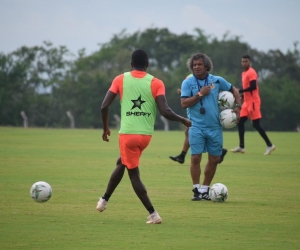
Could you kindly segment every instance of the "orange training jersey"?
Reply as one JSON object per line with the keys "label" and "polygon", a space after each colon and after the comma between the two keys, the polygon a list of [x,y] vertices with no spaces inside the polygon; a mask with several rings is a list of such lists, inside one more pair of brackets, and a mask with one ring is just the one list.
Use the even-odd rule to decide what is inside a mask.
{"label": "orange training jersey", "polygon": [[248,91],[243,93],[244,97],[244,102],[255,102],[260,101],[259,91],[258,84],[258,77],[256,71],[251,67],[246,71],[242,72],[242,85],[243,89],[250,87],[250,81],[255,80],[256,80],[256,89],[252,91]]}

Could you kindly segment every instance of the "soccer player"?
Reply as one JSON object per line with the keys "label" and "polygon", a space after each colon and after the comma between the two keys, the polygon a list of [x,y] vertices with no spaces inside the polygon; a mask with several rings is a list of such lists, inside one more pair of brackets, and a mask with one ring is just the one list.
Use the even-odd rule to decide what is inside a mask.
{"label": "soccer player", "polygon": [[244,139],[245,129],[244,125],[248,118],[249,117],[252,121],[253,126],[259,133],[265,142],[267,146],[266,153],[265,151],[264,155],[268,155],[275,150],[275,145],[272,144],[267,135],[264,129],[260,126],[260,121],[262,117],[260,109],[261,103],[259,94],[258,81],[258,77],[256,72],[251,66],[251,60],[249,55],[244,55],[242,58],[241,63],[244,70],[242,73],[242,89],[239,89],[239,93],[243,93],[243,100],[244,100],[240,114],[240,119],[238,123],[239,141],[239,146],[230,150],[231,152],[236,153],[236,152],[245,153],[245,143]]}
{"label": "soccer player", "polygon": [[[190,170],[193,186],[194,195],[191,200],[193,201],[210,200],[209,195],[209,186],[215,174],[217,166],[220,160],[220,156],[222,152],[223,138],[222,127],[219,120],[218,95],[220,91],[231,91],[235,97],[236,107],[233,112],[236,112],[238,122],[241,105],[238,90],[223,78],[219,76],[215,76],[208,73],[213,67],[211,59],[205,54],[199,53],[192,56],[187,62],[188,69],[193,73],[193,77],[186,78],[182,83],[181,90],[181,104],[183,108],[187,108],[187,112],[188,118],[192,121],[192,125],[189,129],[188,140],[190,144],[191,156],[191,163]],[[208,152],[208,161],[205,166],[203,183],[200,188],[200,176],[201,170],[200,165],[203,153]]]}
{"label": "soccer player", "polygon": [[132,71],[119,75],[115,78],[102,103],[101,110],[103,129],[102,139],[108,142],[110,134],[108,123],[108,111],[109,107],[117,95],[120,94],[121,116],[121,122],[119,140],[120,156],[117,160],[116,168],[111,176],[106,190],[104,196],[100,198],[97,204],[96,209],[101,212],[105,210],[110,197],[122,179],[126,168],[134,191],[150,214],[147,218],[147,224],[160,224],[162,219],[154,208],[147,194],[147,191],[140,178],[139,169],[139,160],[143,151],[149,144],[153,133],[156,116],[156,105],[161,115],[170,120],[180,122],[187,126],[191,126],[191,121],[174,113],[168,105],[165,95],[165,87],[162,81],[154,77],[146,72],[149,64],[147,53],[143,50],[139,49],[132,52],[131,61]]}

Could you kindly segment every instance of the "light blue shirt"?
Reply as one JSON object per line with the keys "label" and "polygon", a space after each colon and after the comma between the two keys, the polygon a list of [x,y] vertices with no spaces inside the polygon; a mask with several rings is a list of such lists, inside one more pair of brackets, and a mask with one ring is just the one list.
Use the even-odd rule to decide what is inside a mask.
{"label": "light blue shirt", "polygon": [[218,95],[220,91],[229,91],[233,86],[223,78],[219,76],[215,76],[210,74],[207,76],[207,80],[200,80],[193,76],[187,78],[182,82],[181,89],[181,98],[186,98],[191,97],[197,94],[202,88],[205,84],[211,87],[210,93],[207,95],[202,97],[202,103],[205,110],[205,114],[201,114],[200,111],[201,105],[200,101],[196,102],[193,106],[187,108],[187,114],[188,118],[192,121],[192,127],[196,128],[205,129],[218,129],[222,127],[219,120]]}

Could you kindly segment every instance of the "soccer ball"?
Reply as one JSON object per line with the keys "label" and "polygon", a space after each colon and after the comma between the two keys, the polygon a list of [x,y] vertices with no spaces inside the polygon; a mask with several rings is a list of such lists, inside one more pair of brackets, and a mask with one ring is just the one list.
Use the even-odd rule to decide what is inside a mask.
{"label": "soccer ball", "polygon": [[228,190],[226,186],[224,184],[220,183],[216,183],[210,188],[209,192],[209,196],[212,201],[217,202],[224,202],[228,197]]}
{"label": "soccer ball", "polygon": [[42,203],[48,201],[51,197],[52,193],[52,189],[50,185],[46,182],[42,181],[37,181],[39,182],[34,183],[31,188],[30,190],[30,194],[33,200],[34,200],[37,202]]}
{"label": "soccer ball", "polygon": [[228,91],[220,91],[218,97],[218,104],[219,108],[221,111],[226,109],[230,109],[234,107],[235,99],[232,93]]}
{"label": "soccer ball", "polygon": [[234,128],[232,127],[236,126],[236,115],[233,111],[232,109],[225,109],[219,114],[219,118],[221,125],[225,128]]}

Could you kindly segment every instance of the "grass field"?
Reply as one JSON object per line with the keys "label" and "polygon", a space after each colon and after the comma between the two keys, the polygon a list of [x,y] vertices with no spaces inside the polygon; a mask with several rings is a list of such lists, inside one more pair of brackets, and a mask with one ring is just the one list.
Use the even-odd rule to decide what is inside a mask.
{"label": "grass field", "polygon": [[[127,174],[111,198],[106,211],[101,214],[94,209],[99,197],[103,195],[118,154],[118,131],[112,131],[111,141],[107,144],[101,140],[102,130],[32,129],[0,128],[0,249],[163,249],[300,249],[300,133],[267,133],[277,148],[271,156],[263,156],[266,148],[264,142],[256,132],[246,132],[246,155],[227,153],[223,163],[219,165],[214,181],[223,183],[229,188],[229,198],[225,203],[203,202],[190,202],[192,186],[189,171],[189,156],[186,163],[181,165],[171,161],[168,156],[180,153],[184,136],[183,131],[168,132],[156,131],[150,145],[141,158],[141,177],[147,189],[154,206],[163,218],[162,225],[145,225],[147,212],[139,201],[131,187]],[[32,184],[40,180],[47,181],[53,187],[53,197],[47,202],[42,204],[34,202],[30,197],[29,190]],[[224,147],[229,149],[238,145],[238,132],[224,132]],[[208,155],[204,155],[205,163]]]}

